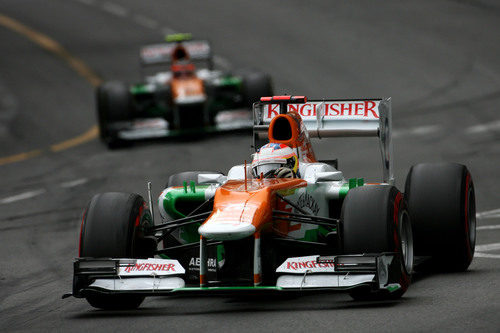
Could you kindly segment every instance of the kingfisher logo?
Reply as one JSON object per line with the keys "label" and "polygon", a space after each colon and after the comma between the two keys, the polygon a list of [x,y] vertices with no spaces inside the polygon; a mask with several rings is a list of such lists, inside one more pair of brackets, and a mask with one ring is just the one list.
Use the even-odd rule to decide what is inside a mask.
{"label": "kingfisher logo", "polygon": [[[379,119],[378,105],[378,101],[337,102],[330,102],[326,101],[324,102],[313,102],[302,104],[288,104],[288,112],[293,111],[298,113],[303,119],[316,118],[318,108],[319,110],[320,105],[324,103],[324,118],[342,118],[365,119]],[[279,104],[267,104],[265,111],[265,116],[268,120],[273,118],[279,114]]]}
{"label": "kingfisher logo", "polygon": [[289,270],[297,270],[304,269],[325,268],[335,268],[334,263],[319,263],[315,260],[312,260],[308,261],[301,261],[295,262],[291,261],[287,261],[286,269]]}
{"label": "kingfisher logo", "polygon": [[143,272],[141,271],[148,272],[160,272],[158,271],[165,272],[175,272],[175,264],[171,263],[166,264],[144,263],[140,263],[130,266],[128,266],[123,270],[128,273],[135,272]]}
{"label": "kingfisher logo", "polygon": [[318,255],[314,256],[310,256],[291,258],[287,259],[284,263],[280,265],[276,271],[278,273],[330,273],[335,272],[335,264],[332,262],[318,262]]}

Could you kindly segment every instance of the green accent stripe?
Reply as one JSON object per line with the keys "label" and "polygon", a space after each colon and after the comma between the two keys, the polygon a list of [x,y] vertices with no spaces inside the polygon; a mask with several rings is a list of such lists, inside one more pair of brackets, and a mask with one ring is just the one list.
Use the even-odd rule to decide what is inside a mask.
{"label": "green accent stripe", "polygon": [[347,194],[349,190],[349,183],[344,183],[346,184],[343,184],[339,191],[339,198],[341,199],[345,198],[345,197]]}

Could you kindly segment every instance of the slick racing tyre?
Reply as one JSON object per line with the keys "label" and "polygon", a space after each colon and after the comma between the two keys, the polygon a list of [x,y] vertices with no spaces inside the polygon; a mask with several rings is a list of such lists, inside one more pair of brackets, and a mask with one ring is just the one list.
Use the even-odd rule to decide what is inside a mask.
{"label": "slick racing tyre", "polygon": [[127,87],[124,83],[117,81],[111,81],[105,83],[97,88],[96,94],[100,139],[107,144],[109,148],[117,148],[123,146],[124,142],[117,137],[117,130],[113,128],[113,124],[120,121],[132,120],[132,106],[130,93]]}
{"label": "slick racing tyre", "polygon": [[242,90],[243,100],[244,106],[252,107],[253,103],[259,101],[261,97],[266,96],[273,96],[273,91],[272,84],[270,76],[264,73],[254,71],[243,75]]}
{"label": "slick racing tyre", "polygon": [[399,283],[400,288],[392,292],[385,290],[372,290],[368,287],[359,287],[352,290],[349,294],[356,300],[372,300],[395,299],[400,298],[406,291],[409,285],[413,266],[413,245],[410,219],[402,194],[393,186],[386,185],[376,186],[370,186],[355,187],[349,191],[343,203],[341,213],[342,239],[344,254],[353,254],[395,252],[400,255],[400,266],[389,272],[389,283]]}
{"label": "slick racing tyre", "polygon": [[[152,226],[151,216],[143,198],[137,194],[115,193],[96,194],[91,200],[84,213],[81,229],[79,252],[79,257],[104,258],[144,258],[153,257],[153,252],[156,248],[156,240],[144,236],[143,232],[145,227]],[[110,310],[129,309],[137,308],[144,301],[144,296],[122,294],[112,295],[94,292],[85,295],[87,300],[93,307]],[[73,281],[77,284],[82,281]]]}
{"label": "slick racing tyre", "polygon": [[215,171],[185,171],[187,172],[183,172],[171,175],[166,185],[167,189],[168,187],[179,186],[183,186],[184,182],[186,182],[188,186],[190,185],[191,181],[194,181],[196,185],[197,183],[198,185],[198,175],[203,174],[221,174],[222,176],[222,173]]}
{"label": "slick racing tyre", "polygon": [[415,255],[420,256],[429,256],[433,259],[430,266],[433,270],[448,271],[463,271],[468,268],[473,258],[476,236],[476,218],[474,185],[469,170],[463,165],[451,163],[426,164],[414,165],[410,170],[406,180],[405,192],[414,235]]}

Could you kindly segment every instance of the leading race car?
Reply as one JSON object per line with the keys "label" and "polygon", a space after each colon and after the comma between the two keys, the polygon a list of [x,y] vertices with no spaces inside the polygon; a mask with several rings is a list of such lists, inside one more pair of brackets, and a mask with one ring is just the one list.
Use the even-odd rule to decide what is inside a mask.
{"label": "leading race car", "polygon": [[251,107],[253,102],[263,95],[272,94],[272,84],[269,75],[258,71],[243,71],[234,74],[228,71],[215,70],[210,43],[205,40],[192,40],[190,34],[167,35],[167,43],[143,46],[140,55],[143,70],[169,65],[169,71],[163,70],[151,76],[146,76],[143,82],[129,86],[122,82],[116,81],[107,82],[98,87],[96,94],[100,136],[103,141],[111,148],[120,146],[127,140],[206,133],[248,128],[252,127]]}
{"label": "leading race car", "polygon": [[[94,196],[83,213],[78,257],[74,263],[73,296],[86,299],[94,307],[108,309],[136,308],[146,296],[183,293],[348,291],[355,299],[393,299],[401,297],[409,286],[414,264],[428,258],[435,269],[459,271],[466,270],[473,258],[475,239],[475,198],[472,177],[465,166],[451,163],[417,164],[410,169],[403,194],[393,184],[390,99],[308,101],[302,96],[262,97],[254,106],[254,138],[256,143],[267,137],[268,142],[255,152],[252,163],[233,166],[226,175],[208,171],[185,172],[171,176],[158,201],[162,222],[155,225],[152,211],[139,194],[105,193]],[[383,181],[379,183],[366,183],[363,178],[345,179],[335,161],[323,162],[316,159],[309,137],[327,138],[336,136],[378,136],[382,153]]]}

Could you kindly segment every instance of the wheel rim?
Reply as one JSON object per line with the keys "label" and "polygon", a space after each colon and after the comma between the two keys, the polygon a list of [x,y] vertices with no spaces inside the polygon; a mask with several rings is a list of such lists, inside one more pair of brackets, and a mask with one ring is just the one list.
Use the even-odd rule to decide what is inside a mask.
{"label": "wheel rim", "polygon": [[475,199],[475,195],[473,189],[474,188],[469,188],[467,200],[468,205],[467,210],[467,214],[468,232],[469,242],[471,250],[472,254],[473,253],[475,245],[476,235],[476,218]]}
{"label": "wheel rim", "polygon": [[410,219],[408,212],[405,210],[403,210],[400,215],[399,222],[400,220],[400,234],[401,250],[401,254],[404,266],[407,273],[411,274],[413,267],[413,258],[414,260],[413,251],[413,240]]}

